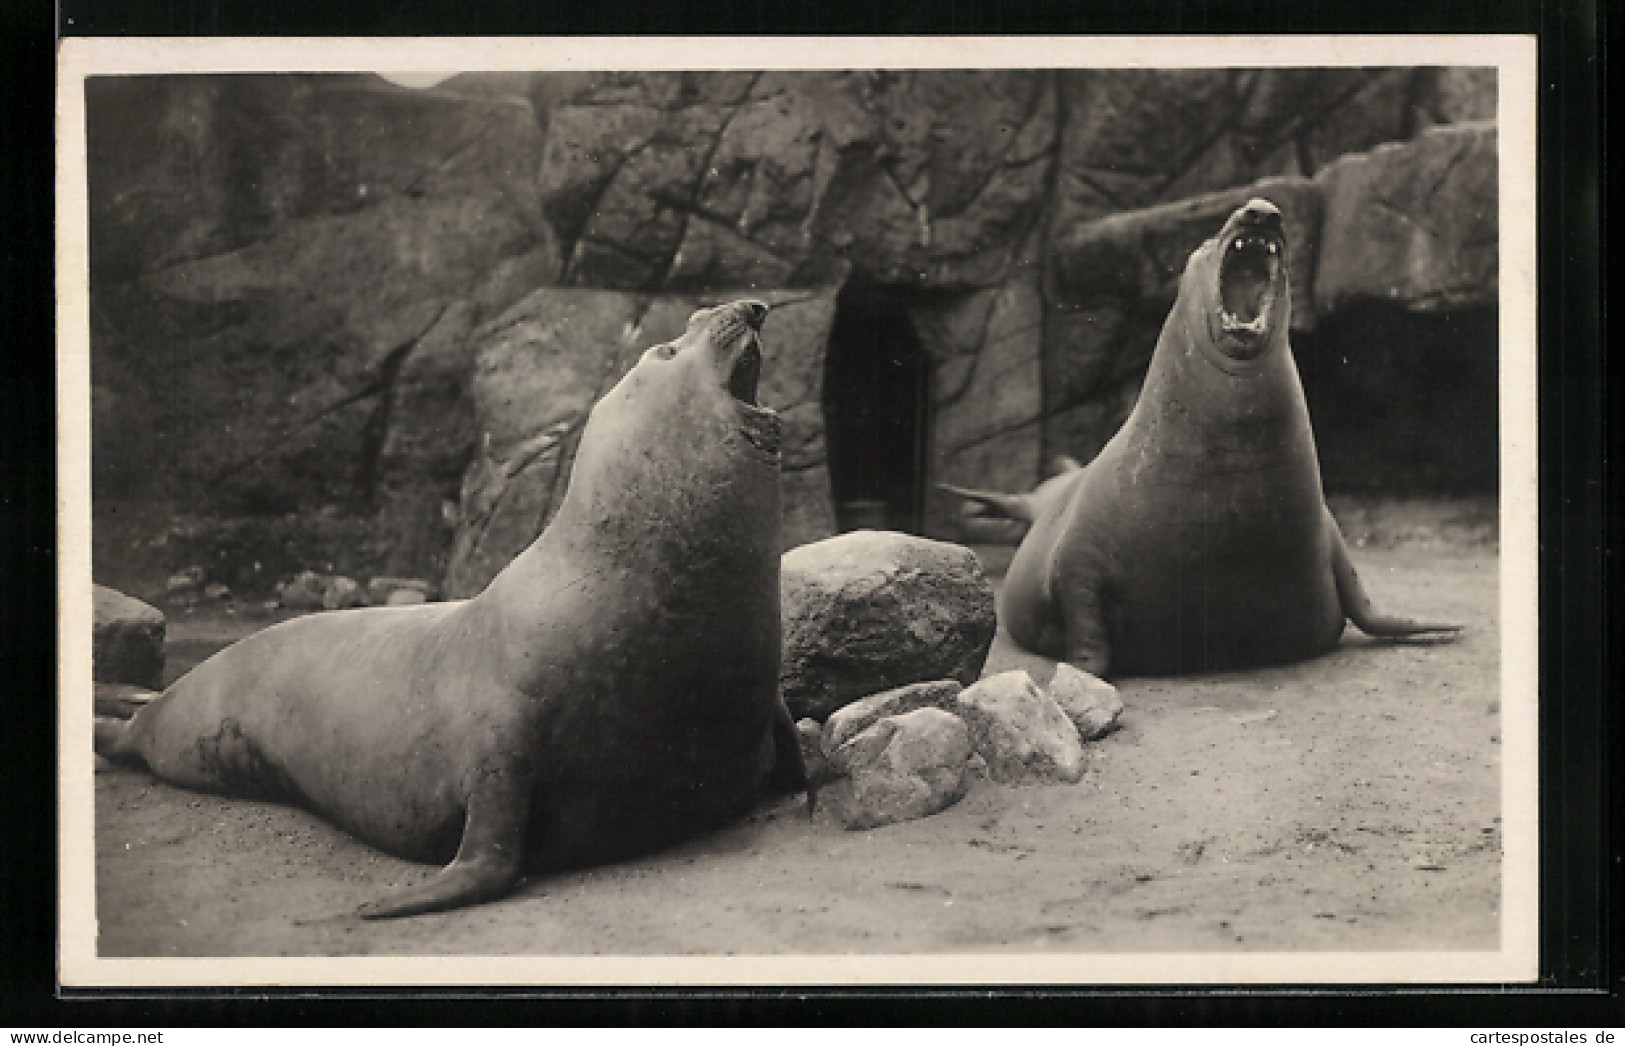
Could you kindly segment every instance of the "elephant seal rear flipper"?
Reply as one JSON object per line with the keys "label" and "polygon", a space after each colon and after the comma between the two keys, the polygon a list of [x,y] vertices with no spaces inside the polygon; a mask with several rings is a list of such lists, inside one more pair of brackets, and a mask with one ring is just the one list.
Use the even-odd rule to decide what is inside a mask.
{"label": "elephant seal rear flipper", "polygon": [[938,488],[969,502],[967,515],[982,518],[1012,518],[1030,523],[1036,518],[1032,494],[1012,494],[967,488],[947,483],[937,483]]}
{"label": "elephant seal rear flipper", "polygon": [[1346,617],[1367,635],[1378,637],[1404,637],[1424,635],[1442,635],[1461,632],[1461,624],[1423,622],[1377,611],[1358,576],[1348,552],[1346,542],[1336,521],[1328,508],[1326,518],[1332,557],[1332,566],[1340,604]]}
{"label": "elephant seal rear flipper", "polygon": [[1052,474],[1028,494],[1010,494],[989,490],[968,488],[949,483],[938,483],[937,488],[968,501],[967,516],[988,519],[1008,518],[1031,523],[1063,503],[1083,466],[1069,455],[1058,455],[1052,463]]}

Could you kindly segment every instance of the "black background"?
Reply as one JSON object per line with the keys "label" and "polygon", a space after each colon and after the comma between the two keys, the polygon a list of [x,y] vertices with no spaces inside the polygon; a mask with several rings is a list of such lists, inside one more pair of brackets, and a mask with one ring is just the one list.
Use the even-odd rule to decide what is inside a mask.
{"label": "black background", "polygon": [[[1622,717],[1610,674],[1608,639],[1621,633],[1619,469],[1625,426],[1618,380],[1601,348],[1604,163],[1600,136],[1607,13],[1595,0],[1269,0],[1108,0],[1018,3],[995,0],[906,0],[902,2],[631,0],[576,4],[545,0],[283,0],[62,0],[58,14],[43,0],[0,0],[5,49],[0,105],[0,296],[6,321],[0,362],[0,663],[8,669],[1,704],[0,1025],[16,1027],[337,1025],[780,1024],[1460,1025],[1482,1028],[1534,1026],[1590,1030],[1622,1026],[1620,791],[1617,783]],[[56,27],[71,35],[315,35],[934,34],[1488,32],[1538,34],[1540,55],[1540,218],[1542,979],[1538,987],[1358,989],[941,990],[485,993],[240,991],[58,997],[55,982],[55,525],[53,291],[53,67]]]}

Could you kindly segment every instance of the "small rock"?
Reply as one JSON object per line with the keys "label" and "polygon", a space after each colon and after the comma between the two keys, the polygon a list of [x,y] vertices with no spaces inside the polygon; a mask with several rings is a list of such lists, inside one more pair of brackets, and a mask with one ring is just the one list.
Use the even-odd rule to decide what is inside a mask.
{"label": "small rock", "polygon": [[856,531],[791,549],[782,559],[781,588],[784,652],[781,673],[782,692],[793,716],[825,720],[838,708],[867,695],[921,681],[955,679],[967,686],[978,677],[997,628],[993,591],[974,553],[962,546],[890,531]]}
{"label": "small rock", "polygon": [[821,743],[823,727],[813,719],[805,718],[796,723],[797,734],[809,785],[814,788],[822,787],[835,779],[836,775],[824,753]]}
{"label": "small rock", "polygon": [[205,573],[201,566],[190,566],[167,578],[166,589],[171,594],[177,594],[194,590],[198,588],[204,583]]}
{"label": "small rock", "polygon": [[141,601],[112,589],[97,585],[93,587],[93,679],[98,682],[131,684],[154,689],[159,685],[164,663],[165,617],[159,610]]}
{"label": "small rock", "polygon": [[203,593],[205,597],[214,600],[219,600],[227,598],[231,595],[231,591],[229,587],[222,583],[217,583],[208,584],[204,589]]}
{"label": "small rock", "polygon": [[425,591],[411,588],[399,588],[390,592],[384,601],[386,605],[397,606],[422,604],[428,600]]}
{"label": "small rock", "polygon": [[325,609],[330,610],[367,605],[366,594],[353,579],[338,575],[319,574],[311,571],[303,571],[293,578],[278,585],[277,593],[281,606],[293,609]]}
{"label": "small rock", "polygon": [[883,718],[902,715],[924,707],[935,707],[950,710],[956,697],[964,688],[957,680],[939,680],[930,682],[916,683],[875,694],[844,706],[831,714],[824,727],[823,750],[827,756],[849,740]]}
{"label": "small rock", "polygon": [[992,780],[1002,783],[1015,783],[1031,777],[1074,783],[1083,776],[1083,752],[1078,730],[1054,699],[1039,689],[1026,671],[1017,669],[989,677],[965,689],[956,700],[955,709],[968,725],[972,746],[985,758]]}
{"label": "small rock", "polygon": [[367,605],[366,594],[353,579],[342,576],[333,576],[326,579],[327,583],[324,589],[322,604],[325,610],[333,610]]}
{"label": "small rock", "polygon": [[315,609],[323,606],[325,588],[323,576],[310,571],[303,571],[291,579],[279,584],[276,589],[280,605],[292,609]]}
{"label": "small rock", "polygon": [[849,778],[837,786],[835,807],[847,829],[860,830],[927,816],[954,804],[965,794],[967,762],[971,754],[969,732],[962,719],[939,708],[925,707],[902,715],[883,718],[843,744],[830,758],[831,767]]}
{"label": "small rock", "polygon": [[1087,742],[1101,737],[1116,726],[1124,706],[1116,687],[1063,661],[1058,666],[1049,688],[1049,695],[1073,723],[1078,731],[1080,741]]}
{"label": "small rock", "polygon": [[[367,582],[367,594],[372,603],[400,605],[407,603],[425,602],[435,595],[435,586],[425,579],[387,576],[377,576]],[[417,592],[423,598],[398,600],[393,598],[397,592]]]}

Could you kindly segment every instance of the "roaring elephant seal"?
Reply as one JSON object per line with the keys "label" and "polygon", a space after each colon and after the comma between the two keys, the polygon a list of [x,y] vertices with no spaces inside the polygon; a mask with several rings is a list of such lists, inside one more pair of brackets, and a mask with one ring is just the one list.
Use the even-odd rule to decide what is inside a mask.
{"label": "roaring elephant seal", "polygon": [[1310,419],[1288,341],[1290,305],[1281,214],[1266,200],[1255,199],[1233,213],[1218,234],[1192,253],[1153,355],[1141,395],[1122,428],[1087,467],[1073,463],[1026,496],[950,488],[984,514],[1025,518],[1033,524],[1008,569],[1001,618],[1017,644],[1101,675],[1160,675],[1267,665],[1310,658],[1334,648],[1348,619],[1369,634],[1385,637],[1456,631],[1459,626],[1411,621],[1376,613],[1353,568],[1342,535],[1324,500]]}
{"label": "roaring elephant seal", "polygon": [[202,663],[129,721],[97,719],[95,745],[103,756],[143,761],[157,777],[185,787],[288,801],[316,811],[373,846],[413,860],[450,864],[429,880],[362,907],[363,917],[400,916],[474,903],[504,894],[525,871],[597,863],[649,851],[730,821],[768,792],[805,787],[798,736],[777,691],[780,653],[779,417],[755,404],[764,304],[740,302],[694,314],[680,339],[654,348],[591,410],[558,515],[534,543],[472,600],[339,611],[291,620],[253,635]]}

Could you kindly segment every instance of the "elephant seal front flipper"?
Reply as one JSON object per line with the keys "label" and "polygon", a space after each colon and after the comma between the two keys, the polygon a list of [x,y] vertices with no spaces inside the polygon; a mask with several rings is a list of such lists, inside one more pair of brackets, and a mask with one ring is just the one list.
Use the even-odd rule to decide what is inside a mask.
{"label": "elephant seal front flipper", "polygon": [[357,914],[366,919],[401,917],[475,904],[501,897],[518,881],[522,871],[525,835],[535,774],[518,758],[505,758],[485,768],[470,790],[461,841],[454,860],[429,879],[358,907]]}
{"label": "elephant seal front flipper", "polygon": [[1336,521],[1328,508],[1325,518],[1332,550],[1332,565],[1340,604],[1346,617],[1365,633],[1373,637],[1396,638],[1433,634],[1440,635],[1461,632],[1462,626],[1458,624],[1424,622],[1377,611],[1359,578],[1349,555],[1346,542]]}
{"label": "elephant seal front flipper", "polygon": [[816,812],[816,788],[808,775],[799,733],[787,706],[781,699],[775,712],[773,735],[775,751],[775,765],[767,786],[769,795],[787,795],[802,792],[806,794],[808,814]]}

